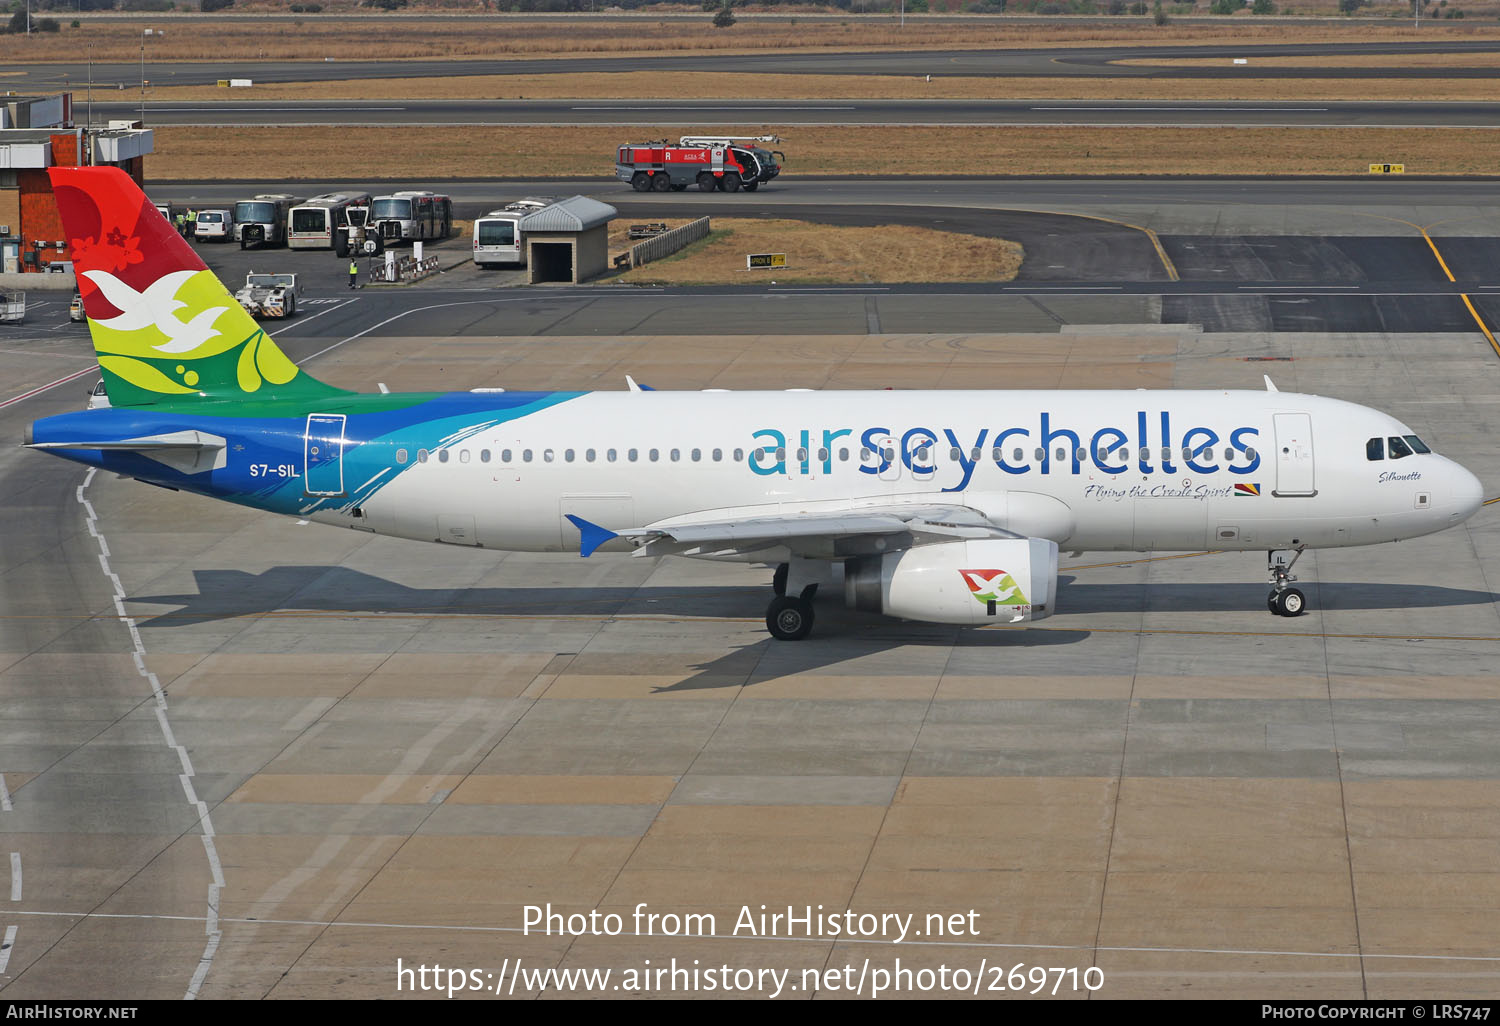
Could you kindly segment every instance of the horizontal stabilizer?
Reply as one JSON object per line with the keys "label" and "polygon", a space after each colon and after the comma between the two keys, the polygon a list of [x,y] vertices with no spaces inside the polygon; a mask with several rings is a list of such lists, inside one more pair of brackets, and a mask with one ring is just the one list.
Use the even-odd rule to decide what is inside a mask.
{"label": "horizontal stabilizer", "polygon": [[195,430],[186,430],[176,432],[114,440],[82,440],[27,443],[27,447],[44,450],[82,450],[138,453],[186,474],[195,474],[223,468],[226,464],[225,452],[226,440],[222,437]]}

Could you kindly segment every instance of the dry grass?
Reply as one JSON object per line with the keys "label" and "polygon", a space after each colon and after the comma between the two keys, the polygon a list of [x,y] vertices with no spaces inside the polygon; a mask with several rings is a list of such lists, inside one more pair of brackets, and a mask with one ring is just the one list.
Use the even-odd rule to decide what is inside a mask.
{"label": "dry grass", "polygon": [[1500,27],[1429,23],[1419,31],[1397,19],[1350,19],[1347,24],[1304,24],[1227,19],[1218,24],[1153,26],[1148,18],[1016,24],[989,18],[930,22],[910,17],[904,30],[886,16],[842,16],[830,18],[745,18],[729,31],[713,29],[706,14],[701,21],[663,21],[646,14],[619,14],[551,20],[475,13],[462,19],[372,15],[346,20],[267,18],[160,17],[146,15],[125,19],[84,16],[81,27],[58,32],[6,37],[6,62],[78,61],[87,48],[95,62],[136,61],[141,55],[142,24],[166,30],[146,40],[145,61],[322,60],[452,58],[533,58],[584,55],[683,54],[881,50],[1028,48],[1098,45],[1156,46],[1201,43],[1279,43],[1293,30],[1300,43],[1500,38]]}
{"label": "dry grass", "polygon": [[[712,235],[671,257],[619,275],[616,280],[634,284],[742,284],[769,281],[780,283],[870,283],[1004,281],[1013,280],[1023,259],[1022,247],[1016,242],[900,225],[861,227],[839,227],[795,221],[714,217]],[[746,271],[746,255],[753,253],[786,253],[788,267],[771,270]]]}
{"label": "dry grass", "polygon": [[[1500,129],[1344,128],[903,127],[792,127],[765,125],[725,129],[731,135],[780,134],[789,169],[770,190],[795,189],[797,174],[924,175],[935,170],[929,162],[911,160],[912,153],[944,153],[940,171],[949,174],[1193,174],[1232,175],[1364,173],[1369,162],[1403,162],[1410,173],[1447,175],[1490,174],[1500,163]],[[389,129],[368,126],[339,129],[339,146],[328,147],[326,128],[300,127],[156,128],[156,152],[146,160],[149,180],[220,180],[244,177],[266,180],[397,178],[412,181],[481,176],[507,177],[598,176],[602,186],[612,177],[614,148],[626,140],[661,137],[661,127],[403,128],[401,147],[389,146]]]}
{"label": "dry grass", "polygon": [[[1080,77],[1016,78],[988,77],[938,77],[931,80],[907,76],[762,75],[753,80],[756,99],[953,99],[1206,100],[1248,99],[1309,100],[1488,100],[1497,95],[1494,80],[1465,78],[1401,79],[1230,79],[1226,80]],[[176,100],[386,100],[393,97],[433,99],[617,99],[715,95],[723,79],[710,73],[680,72],[653,73],[633,72],[613,74],[470,76],[255,85],[247,90],[197,86],[147,89],[148,103]]]}

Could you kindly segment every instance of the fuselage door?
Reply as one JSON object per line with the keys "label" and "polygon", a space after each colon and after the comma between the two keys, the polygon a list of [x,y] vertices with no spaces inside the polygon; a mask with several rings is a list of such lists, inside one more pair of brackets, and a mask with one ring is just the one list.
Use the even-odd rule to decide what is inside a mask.
{"label": "fuselage door", "polygon": [[1316,496],[1311,416],[1305,413],[1279,413],[1274,415],[1276,442],[1277,476],[1274,496]]}
{"label": "fuselage door", "polygon": [[316,496],[341,496],[345,494],[342,463],[346,417],[342,414],[310,414],[307,418],[304,442],[304,486],[306,494]]}

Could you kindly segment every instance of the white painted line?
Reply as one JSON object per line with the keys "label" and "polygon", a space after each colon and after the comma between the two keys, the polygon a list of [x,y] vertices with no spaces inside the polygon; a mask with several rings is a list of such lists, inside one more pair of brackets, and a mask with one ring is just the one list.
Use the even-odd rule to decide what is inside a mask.
{"label": "white painted line", "polygon": [[339,304],[307,317],[300,317],[286,325],[289,335],[292,328],[342,308],[358,300],[354,298],[342,300],[330,299],[314,300],[310,302],[322,304],[336,303]]}
{"label": "white painted line", "polygon": [[842,106],[812,106],[808,105],[778,106],[771,104],[763,104],[687,106],[680,104],[672,104],[641,106],[576,106],[568,109],[578,111],[648,111],[667,110],[679,113],[685,110],[694,111],[705,111],[720,110],[740,112],[752,112],[757,108],[763,107],[779,111],[807,110],[826,111],[852,111],[858,108],[852,105]]}
{"label": "white painted line", "polygon": [[[145,647],[134,619],[125,614],[123,603],[126,593],[121,582],[109,563],[109,550],[105,536],[98,526],[94,509],[84,494],[98,469],[92,467],[75,493],[76,500],[86,511],[89,529],[100,549],[98,558],[103,574],[114,585],[114,603],[127,630],[133,647],[132,657],[138,672],[148,682],[156,704],[156,715],[165,745],[178,756],[184,772],[179,777],[186,799],[198,815],[203,844],[214,882],[208,886],[204,921],[207,940],[204,951],[185,995],[185,1000],[195,1000],[212,962],[221,938],[218,915],[220,893],[224,884],[222,869],[214,841],[214,831],[207,805],[199,799],[192,783],[194,771],[186,748],[178,743],[166,714],[167,701],[157,676],[147,668]],[[19,853],[12,853],[12,900],[20,901],[21,874]],[[7,943],[14,938],[15,926],[7,932]],[[0,959],[9,958],[7,950],[0,953]]]}
{"label": "white painted line", "polygon": [[12,852],[10,855],[12,883],[11,888],[11,901],[20,901],[22,893],[22,879],[21,856],[19,852]]}
{"label": "white painted line", "polygon": [[10,793],[6,785],[3,774],[0,774],[0,811],[13,811],[12,803]]}
{"label": "white painted line", "polygon": [[[1031,949],[1055,951],[1097,951],[1169,955],[1198,954],[1259,957],[1276,956],[1324,959],[1415,960],[1492,964],[1500,963],[1500,955],[1452,955],[1448,954],[1345,952],[1285,949],[1129,946],[1100,946],[1092,944],[962,941],[949,938],[934,940],[906,940],[902,945],[913,947],[943,947],[985,949]],[[226,918],[219,922],[260,926],[298,926],[303,927],[408,930],[467,933],[523,934],[526,927],[424,923],[401,923],[343,920],[287,920],[267,918]],[[205,917],[179,915],[41,911],[12,911],[13,916],[53,917],[75,919],[201,922]],[[696,940],[714,940],[807,943],[807,938],[796,936],[758,935],[752,937],[717,934],[696,935]],[[840,938],[840,943],[852,945],[879,945],[890,948],[890,939],[850,937]],[[682,934],[660,934],[647,931],[620,935],[647,938],[680,938]]]}
{"label": "white painted line", "polygon": [[1029,108],[1034,111],[1064,112],[1071,111],[1131,112],[1138,111],[1189,112],[1270,112],[1299,113],[1328,112],[1331,108],[1321,107],[1250,107],[1228,106],[1217,107],[1211,106],[1130,106],[1040,106]]}
{"label": "white painted line", "polygon": [[0,409],[4,408],[93,372],[95,368],[91,366],[6,400],[0,403]]}
{"label": "white painted line", "polygon": [[18,927],[14,926],[7,926],[3,939],[0,943],[0,974],[3,974],[7,966],[13,948]]}
{"label": "white painted line", "polygon": [[250,113],[273,112],[378,112],[405,111],[406,107],[359,107],[339,106],[317,107],[308,106],[288,107],[232,107],[212,105],[200,107],[150,107],[153,114],[170,113]]}
{"label": "white painted line", "polygon": [[1121,291],[1124,287],[1117,285],[1105,286],[1072,285],[1070,286],[1011,286],[1003,287],[1002,291],[1023,293],[1048,291],[1053,292],[1106,291]]}

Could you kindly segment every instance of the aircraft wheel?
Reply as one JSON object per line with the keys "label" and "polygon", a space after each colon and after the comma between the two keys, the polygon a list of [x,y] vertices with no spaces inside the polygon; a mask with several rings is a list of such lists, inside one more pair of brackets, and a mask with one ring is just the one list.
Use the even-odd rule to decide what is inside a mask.
{"label": "aircraft wheel", "polygon": [[1305,596],[1299,589],[1289,588],[1278,594],[1276,602],[1278,613],[1283,616],[1292,617],[1300,616],[1305,612],[1306,604]]}
{"label": "aircraft wheel", "polygon": [[781,563],[777,567],[773,574],[772,585],[774,594],[778,596],[784,596],[786,592],[789,570],[789,564]]}
{"label": "aircraft wheel", "polygon": [[783,595],[776,598],[770,603],[766,617],[766,622],[769,633],[777,640],[786,641],[802,640],[810,634],[814,621],[814,614],[811,602],[801,598],[794,598]]}

